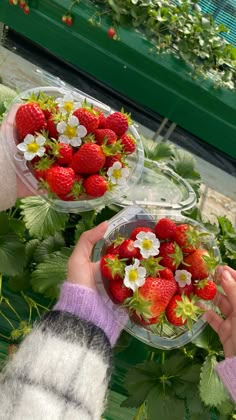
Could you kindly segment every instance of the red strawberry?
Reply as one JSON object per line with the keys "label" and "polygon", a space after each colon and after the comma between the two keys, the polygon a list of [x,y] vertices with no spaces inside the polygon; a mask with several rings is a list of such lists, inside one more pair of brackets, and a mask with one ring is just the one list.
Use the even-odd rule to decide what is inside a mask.
{"label": "red strawberry", "polygon": [[72,158],[73,150],[72,152],[72,147],[68,144],[63,143],[59,143],[58,146],[58,155],[56,158],[57,162],[62,166],[67,165],[71,162]]}
{"label": "red strawberry", "polygon": [[176,225],[171,219],[167,218],[161,218],[156,224],[154,229],[155,231],[156,236],[160,239],[173,239],[175,233],[176,227]]}
{"label": "red strawberry", "polygon": [[121,161],[122,157],[120,153],[115,154],[117,155],[107,156],[106,159],[104,166],[104,167],[106,170],[110,168],[116,161],[117,163],[117,161],[122,163]]}
{"label": "red strawberry", "polygon": [[96,112],[92,109],[83,108],[79,108],[73,112],[73,116],[74,115],[78,118],[80,125],[86,126],[84,127],[86,128],[88,134],[95,131],[98,127],[99,123],[99,118]]}
{"label": "red strawberry", "polygon": [[106,253],[110,253],[116,255],[120,254],[119,253],[119,248],[121,243],[123,242],[124,238],[120,237],[119,237],[113,241],[108,247],[106,251]]}
{"label": "red strawberry", "polygon": [[187,323],[190,331],[192,327],[193,321],[197,320],[198,315],[202,313],[202,311],[199,307],[195,305],[196,299],[194,297],[190,299],[189,297],[182,294],[181,296],[177,295],[173,296],[168,305],[166,309],[166,315],[167,319],[172,325],[177,326],[181,326]]}
{"label": "red strawberry", "polygon": [[108,145],[116,142],[117,138],[116,134],[112,130],[108,129],[98,129],[94,131],[94,133],[95,139],[97,144],[102,145],[106,143]]}
{"label": "red strawberry", "polygon": [[118,255],[111,254],[107,254],[101,258],[100,263],[100,268],[102,276],[103,276],[110,281],[114,281],[121,280],[124,275],[125,268],[125,264],[124,261],[120,260],[118,256]]}
{"label": "red strawberry", "polygon": [[139,324],[143,326],[146,326],[158,323],[159,317],[155,317],[147,319],[145,319],[140,315],[139,315],[134,311],[130,316],[131,318],[134,322]]}
{"label": "red strawberry", "polygon": [[116,134],[116,135],[120,137],[121,136],[127,131],[129,124],[129,117],[125,114],[121,112],[115,112],[111,114],[106,118],[106,128],[113,130]]}
{"label": "red strawberry", "polygon": [[140,252],[138,248],[136,247],[134,247],[134,241],[130,239],[126,239],[120,244],[119,249],[119,254],[120,258],[126,258],[130,259],[135,258],[139,258],[140,256]]}
{"label": "red strawberry", "polygon": [[106,157],[100,146],[96,144],[92,143],[84,143],[79,149],[73,156],[72,161],[72,167],[75,172],[83,174],[92,174],[97,172],[103,167],[105,163]]}
{"label": "red strawberry", "polygon": [[83,194],[84,190],[83,184],[84,180],[80,175],[76,174],[75,173],[74,181],[70,193],[65,195],[61,194],[59,195],[60,199],[64,201],[75,201]]}
{"label": "red strawberry", "polygon": [[47,128],[47,124],[45,116],[38,104],[34,102],[30,103],[21,104],[16,113],[15,118],[16,127],[21,139],[25,138],[27,134],[33,134]]}
{"label": "red strawberry", "polygon": [[207,250],[199,248],[190,254],[185,257],[184,258],[183,262],[185,263],[185,269],[191,273],[192,275],[192,280],[199,280],[207,278],[208,276],[216,266],[217,262],[214,256],[210,255],[210,254]]}
{"label": "red strawberry", "polygon": [[[54,121],[52,115],[47,121],[47,127],[48,135],[49,137],[57,140],[58,138],[58,132],[56,127],[56,123]],[[45,114],[45,111],[44,112]]]}
{"label": "red strawberry", "polygon": [[71,190],[74,180],[75,175],[73,169],[69,168],[66,168],[58,166],[54,166],[49,169],[47,173],[46,180],[52,192],[53,192],[58,195],[64,195],[68,194]]}
{"label": "red strawberry", "polygon": [[111,28],[108,29],[107,33],[109,38],[113,39],[116,34],[116,33],[115,29],[111,27]]}
{"label": "red strawberry", "polygon": [[174,242],[169,241],[167,242],[162,242],[160,245],[159,252],[158,256],[162,258],[160,262],[164,266],[171,269],[173,271],[175,271],[183,260],[183,255],[181,250],[178,245]]}
{"label": "red strawberry", "polygon": [[34,175],[37,180],[46,180],[48,169],[54,165],[54,161],[51,159],[47,157],[44,157],[42,158],[34,164],[33,169]]}
{"label": "red strawberry", "polygon": [[86,194],[92,197],[99,197],[105,194],[105,193],[108,189],[108,184],[104,177],[100,175],[96,174],[92,174],[94,175],[89,176],[83,183]]}
{"label": "red strawberry", "polygon": [[200,243],[199,236],[200,236],[198,231],[192,226],[187,224],[181,224],[176,227],[176,230],[174,235],[174,239],[177,244],[181,247],[183,252],[186,253],[190,253],[197,249],[199,247]]}
{"label": "red strawberry", "polygon": [[105,128],[106,118],[106,117],[101,110],[96,107],[93,108],[97,115],[99,119],[99,123],[98,128]]}
{"label": "red strawberry", "polygon": [[151,228],[147,227],[143,226],[145,227],[139,226],[141,227],[134,228],[131,233],[130,235],[130,239],[135,240],[138,233],[143,232],[153,232],[153,230]]}
{"label": "red strawberry", "polygon": [[170,269],[166,267],[166,269],[165,267],[162,271],[161,269],[158,274],[164,279],[169,280],[175,280],[174,277],[173,271]]}
{"label": "red strawberry", "polygon": [[136,142],[133,136],[127,134],[123,134],[119,139],[123,147],[124,152],[127,154],[131,154],[135,151],[136,147]]}
{"label": "red strawberry", "polygon": [[176,285],[175,281],[167,281],[166,279],[150,277],[147,277],[143,286],[139,287],[132,298],[127,302],[127,306],[133,311],[135,310],[139,316],[140,315],[146,319],[157,317],[164,311],[168,304],[170,300],[176,291]]}
{"label": "red strawberry", "polygon": [[178,294],[183,294],[187,296],[191,296],[189,295],[193,294],[193,285],[191,282],[188,286],[188,284],[184,285],[186,286],[180,287],[178,283],[177,282],[177,286]]}
{"label": "red strawberry", "polygon": [[216,296],[217,290],[216,286],[214,282],[207,279],[199,281],[197,284],[196,283],[193,287],[193,291],[195,295],[204,300],[212,300]]}
{"label": "red strawberry", "polygon": [[123,283],[123,279],[121,279],[114,281],[110,282],[109,287],[109,289],[111,296],[112,301],[117,304],[119,303],[123,303],[125,300],[133,295],[133,291],[125,286]]}

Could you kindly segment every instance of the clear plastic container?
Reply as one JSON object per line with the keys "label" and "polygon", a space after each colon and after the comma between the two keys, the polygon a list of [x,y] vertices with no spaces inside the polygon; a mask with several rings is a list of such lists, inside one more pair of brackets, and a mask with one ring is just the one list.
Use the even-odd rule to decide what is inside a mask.
{"label": "clear plastic container", "polygon": [[107,116],[114,111],[109,107],[102,103],[82,93],[77,90],[73,91],[58,87],[39,87],[34,89],[30,89],[20,94],[13,102],[6,116],[1,128],[1,138],[7,158],[17,174],[33,195],[39,195],[49,202],[55,210],[66,213],[70,212],[75,213],[87,211],[94,209],[103,207],[109,204],[122,199],[133,186],[138,183],[141,176],[144,165],[144,154],[142,142],[138,132],[133,124],[129,127],[129,131],[136,141],[136,148],[135,152],[127,156],[126,161],[129,165],[130,173],[125,186],[119,187],[115,187],[112,192],[107,191],[104,195],[98,198],[91,198],[81,199],[77,201],[65,201],[49,197],[46,192],[38,188],[38,182],[30,169],[30,166],[16,147],[19,142],[15,125],[14,126],[15,115],[19,104],[24,103],[23,99],[27,98],[33,93],[45,92],[48,95],[56,97],[54,98],[62,97],[67,93],[72,93],[76,101],[82,102],[85,98],[88,103],[101,110]]}
{"label": "clear plastic container", "polygon": [[[94,246],[93,257],[93,261],[98,261],[104,255],[109,244],[120,234],[121,236],[128,237],[132,230],[138,226],[147,226],[153,228],[156,222],[163,217],[169,217],[178,224],[187,223],[197,227],[198,230],[208,233],[207,240],[204,244],[204,248],[213,250],[215,257],[220,260],[220,252],[214,240],[214,236],[209,232],[199,223],[182,215],[178,212],[173,211],[168,213],[160,212],[157,209],[151,213],[138,206],[130,206],[121,211],[109,221],[109,226],[103,239]],[[138,339],[153,347],[161,349],[171,349],[178,348],[187,344],[199,335],[204,329],[206,322],[201,315],[195,323],[191,331],[188,330],[187,326],[175,327],[168,323],[164,324],[164,327],[159,329],[157,327],[147,326],[147,327],[139,325],[129,319],[126,325],[125,330]],[[99,283],[99,289],[105,299],[110,300],[104,286],[102,278]],[[213,309],[214,305],[211,301],[204,301],[204,307]]]}

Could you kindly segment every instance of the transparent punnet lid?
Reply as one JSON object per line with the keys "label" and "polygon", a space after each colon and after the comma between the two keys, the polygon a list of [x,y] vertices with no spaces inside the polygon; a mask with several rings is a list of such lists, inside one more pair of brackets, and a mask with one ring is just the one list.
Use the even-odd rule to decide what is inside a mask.
{"label": "transparent punnet lid", "polygon": [[150,212],[156,211],[157,208],[160,211],[183,211],[192,208],[196,202],[196,195],[190,184],[165,164],[144,158],[144,166],[141,177],[136,185],[135,185],[118,200],[120,205],[123,207],[133,205],[137,205],[144,208]]}
{"label": "transparent punnet lid", "polygon": [[[141,176],[144,165],[144,152],[142,142],[138,132],[133,124],[129,125],[127,132],[135,140],[135,150],[132,154],[125,153],[125,162],[127,165],[125,183],[121,184],[114,184],[114,176],[112,179],[112,189],[108,188],[106,192],[101,196],[90,195],[83,192],[75,199],[70,198],[71,194],[67,195],[65,199],[57,194],[48,194],[47,190],[41,186],[35,176],[34,168],[31,161],[27,161],[24,155],[18,148],[20,142],[24,142],[24,139],[19,139],[19,130],[17,130],[15,118],[18,108],[33,94],[36,98],[42,93],[53,99],[61,101],[68,95],[72,95],[74,102],[80,104],[86,101],[86,105],[95,109],[106,117],[115,112],[109,107],[99,101],[92,98],[73,88],[69,89],[60,87],[50,87],[47,86],[30,89],[21,93],[13,102],[3,122],[0,133],[6,155],[10,163],[20,178],[33,195],[40,195],[47,201],[57,210],[61,212],[70,212],[74,213],[81,212],[103,207],[120,199],[120,197],[127,194],[129,190],[138,182]],[[108,180],[108,169],[104,167],[96,173]],[[81,182],[84,187],[82,182],[89,177],[86,173]],[[79,147],[73,147],[73,152],[78,151]],[[82,145],[90,140],[82,139]],[[47,141],[43,146],[47,153]],[[68,130],[73,130],[74,126],[70,126]],[[69,132],[66,127],[65,131],[68,135]],[[85,137],[91,135],[88,131]],[[49,137],[50,141],[55,139]],[[46,133],[49,128],[46,127]]]}

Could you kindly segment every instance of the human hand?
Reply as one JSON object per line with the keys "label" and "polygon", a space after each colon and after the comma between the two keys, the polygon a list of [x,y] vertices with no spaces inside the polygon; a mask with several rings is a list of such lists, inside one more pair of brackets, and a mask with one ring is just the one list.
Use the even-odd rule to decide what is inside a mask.
{"label": "human hand", "polygon": [[108,227],[108,223],[109,222],[105,221],[94,228],[89,230],[82,233],[68,262],[67,271],[67,281],[71,283],[77,284],[91,288],[96,289],[96,283],[100,278],[100,271],[99,266],[100,262],[94,263],[90,261],[90,258],[93,247],[100,239],[102,239]]}
{"label": "human hand", "polygon": [[236,355],[236,271],[231,268],[227,266],[219,266],[217,270],[217,275],[220,279],[220,283],[222,287],[225,294],[218,292],[214,300],[217,304],[221,312],[225,318],[223,318],[216,313],[212,310],[207,311],[204,316],[211,326],[216,332],[218,334],[224,349],[225,357],[231,357]]}

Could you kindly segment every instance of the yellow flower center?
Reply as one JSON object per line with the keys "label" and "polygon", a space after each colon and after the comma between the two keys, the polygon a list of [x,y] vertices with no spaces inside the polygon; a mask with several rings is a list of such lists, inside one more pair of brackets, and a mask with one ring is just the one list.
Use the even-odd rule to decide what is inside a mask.
{"label": "yellow flower center", "polygon": [[32,143],[31,143],[27,145],[27,149],[29,152],[36,153],[38,152],[40,146],[36,143],[34,142]]}
{"label": "yellow flower center", "polygon": [[144,239],[142,242],[142,248],[146,250],[150,250],[152,247],[152,241],[148,239]]}
{"label": "yellow flower center", "polygon": [[186,280],[186,275],[182,273],[181,275],[180,273],[180,280],[181,282],[185,282]]}
{"label": "yellow flower center", "polygon": [[114,169],[112,175],[114,178],[118,179],[122,177],[121,170],[119,169]]}
{"label": "yellow flower center", "polygon": [[71,139],[71,138],[76,137],[77,129],[77,127],[73,127],[68,125],[66,128],[65,133],[64,133],[67,137]]}
{"label": "yellow flower center", "polygon": [[70,113],[73,109],[74,107],[74,103],[70,101],[66,101],[68,102],[64,102],[63,108],[64,108],[66,112]]}
{"label": "yellow flower center", "polygon": [[133,269],[129,271],[129,280],[132,282],[136,281],[138,277],[138,275],[137,270]]}

